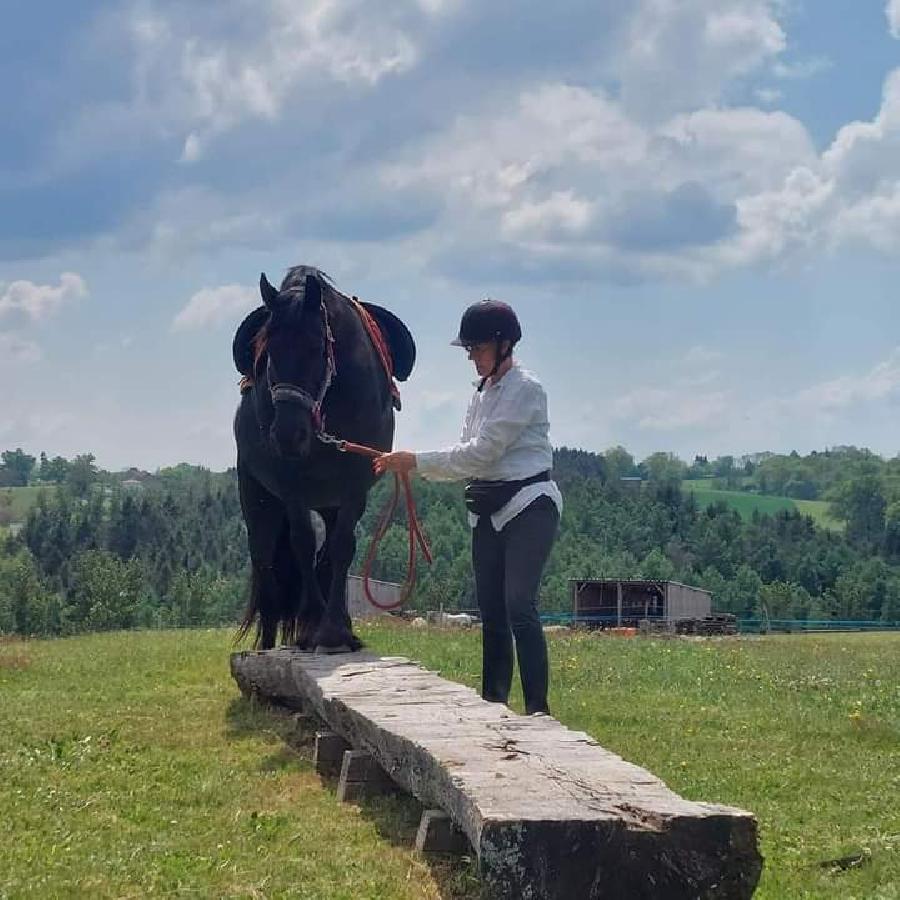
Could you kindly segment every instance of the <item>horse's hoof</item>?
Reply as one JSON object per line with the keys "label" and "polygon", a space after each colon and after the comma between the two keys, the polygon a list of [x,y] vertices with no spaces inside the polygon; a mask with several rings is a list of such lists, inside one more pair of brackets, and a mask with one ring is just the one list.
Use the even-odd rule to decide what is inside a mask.
{"label": "horse's hoof", "polygon": [[362,642],[345,626],[325,622],[319,628],[314,636],[313,643],[317,653],[343,653],[359,651],[362,647]]}
{"label": "horse's hoof", "polygon": [[337,646],[322,646],[320,645],[315,647],[315,653],[329,655],[354,652],[350,646],[344,644]]}

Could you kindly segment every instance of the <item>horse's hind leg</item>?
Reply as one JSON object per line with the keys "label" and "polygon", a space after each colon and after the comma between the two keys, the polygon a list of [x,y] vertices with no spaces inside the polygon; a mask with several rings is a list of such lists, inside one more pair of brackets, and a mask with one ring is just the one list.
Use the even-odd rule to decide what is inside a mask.
{"label": "horse's hind leg", "polygon": [[241,506],[247,530],[252,572],[250,594],[244,617],[239,632],[239,636],[246,634],[256,621],[256,645],[264,649],[274,648],[283,604],[282,590],[275,573],[275,560],[279,541],[288,524],[281,503],[270,494],[249,474],[239,467],[238,471]]}
{"label": "horse's hind leg", "polygon": [[344,503],[340,508],[328,540],[328,548],[331,567],[331,577],[324,617],[314,639],[315,644],[327,651],[336,652],[343,650],[355,651],[361,649],[363,643],[353,634],[347,608],[347,574],[356,550],[355,527],[365,508],[366,500],[365,495]]}

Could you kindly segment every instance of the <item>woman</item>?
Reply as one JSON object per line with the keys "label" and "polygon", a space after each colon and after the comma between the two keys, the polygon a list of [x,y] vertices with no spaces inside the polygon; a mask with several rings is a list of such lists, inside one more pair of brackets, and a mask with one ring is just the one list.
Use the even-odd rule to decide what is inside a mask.
{"label": "woman", "polygon": [[444,450],[415,453],[403,450],[384,454],[374,461],[375,473],[416,471],[424,477],[437,480],[467,479],[466,502],[473,531],[472,552],[477,602],[481,613],[483,652],[482,697],[489,701],[507,704],[512,681],[514,637],[527,714],[548,714],[548,670],[547,649],[537,605],[541,577],[557,532],[562,506],[561,492],[550,476],[552,462],[546,395],[538,380],[513,360],[513,349],[522,336],[516,313],[506,304],[492,299],[471,305],[463,315],[455,345],[465,347],[481,379],[468,408],[460,442]]}

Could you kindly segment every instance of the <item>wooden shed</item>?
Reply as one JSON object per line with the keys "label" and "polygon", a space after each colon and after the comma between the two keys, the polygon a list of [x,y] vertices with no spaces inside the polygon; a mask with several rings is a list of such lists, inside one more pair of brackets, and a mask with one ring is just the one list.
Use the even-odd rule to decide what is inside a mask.
{"label": "wooden shed", "polygon": [[684,619],[704,618],[712,613],[712,599],[710,591],[670,581],[596,579],[571,580],[574,616],[576,621],[603,626],[637,625],[643,619],[675,622]]}

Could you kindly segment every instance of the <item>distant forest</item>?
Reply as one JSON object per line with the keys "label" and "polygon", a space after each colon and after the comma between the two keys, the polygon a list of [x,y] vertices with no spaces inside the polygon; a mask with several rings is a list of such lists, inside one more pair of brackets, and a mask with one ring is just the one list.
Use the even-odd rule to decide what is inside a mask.
{"label": "distant forest", "polygon": [[[900,458],[886,460],[865,450],[845,446],[807,456],[762,454],[740,460],[728,457],[684,463],[670,454],[656,453],[639,463],[622,447],[601,454],[564,448],[556,450],[554,468],[566,502],[561,531],[546,572],[542,601],[544,612],[571,610],[570,579],[591,577],[672,579],[712,590],[714,609],[750,618],[900,620]],[[71,459],[30,456],[16,449],[2,453],[0,487],[0,633],[52,635],[118,628],[229,625],[239,621],[247,585],[248,557],[234,471],[218,473],[185,464],[148,474],[134,469],[118,473],[100,471],[90,453]],[[474,607],[468,532],[460,485],[415,480],[417,506],[436,558],[432,567],[423,566],[411,606],[418,609]],[[832,515],[844,525],[843,533],[825,530],[795,509],[745,519],[723,503],[700,508],[683,481],[702,478],[732,489],[829,501]],[[384,580],[403,580],[406,561],[406,533],[402,516],[385,537],[373,575]],[[392,485],[384,479],[373,491],[359,530],[358,564],[363,558],[375,520]],[[16,497],[32,492],[27,516],[14,528]]]}

